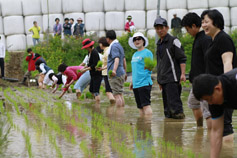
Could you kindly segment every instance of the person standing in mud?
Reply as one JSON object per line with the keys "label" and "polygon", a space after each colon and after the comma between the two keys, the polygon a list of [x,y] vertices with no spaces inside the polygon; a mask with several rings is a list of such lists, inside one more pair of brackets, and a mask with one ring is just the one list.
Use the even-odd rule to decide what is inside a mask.
{"label": "person standing in mud", "polygon": [[29,48],[27,50],[28,56],[27,54],[26,60],[28,63],[28,69],[26,73],[25,73],[22,81],[21,84],[24,84],[28,78],[29,81],[31,75],[31,71],[35,71],[35,61],[37,60],[34,60],[35,56],[35,53],[31,50],[33,49]]}
{"label": "person standing in mud", "polygon": [[134,90],[133,91],[137,105],[137,107],[140,111],[140,116],[146,115],[150,115],[152,114],[152,110],[150,105],[151,103],[150,99],[151,97],[151,92],[153,81],[152,83],[151,74],[151,70],[148,70],[145,66],[144,59],[147,58],[151,58],[153,61],[153,55],[151,51],[145,48],[146,47],[148,46],[148,40],[142,33],[138,32],[133,35],[134,36],[129,38],[129,44],[131,48],[136,49],[138,50],[133,54],[131,63],[132,65],[132,81],[130,84],[130,90]]}
{"label": "person standing in mud", "polygon": [[108,50],[109,46],[108,42],[107,42],[105,37],[101,37],[98,42],[99,44],[100,49],[103,51],[103,55],[102,60],[103,64],[102,67],[97,69],[98,71],[102,71],[102,75],[105,85],[106,90],[106,94],[111,104],[115,103],[115,99],[112,93],[112,90],[109,83],[108,78],[107,68],[108,54]]}
{"label": "person standing in mud", "polygon": [[108,59],[107,68],[108,72],[112,71],[112,73],[109,80],[110,85],[113,92],[114,98],[115,96],[116,104],[117,106],[121,107],[125,105],[123,94],[123,90],[124,82],[125,82],[127,78],[126,71],[126,62],[123,48],[119,42],[116,38],[116,34],[114,30],[110,30],[106,32],[106,39],[107,41],[110,45],[108,51]]}
{"label": "person standing in mud", "polygon": [[80,71],[83,73],[89,70],[91,78],[89,91],[93,94],[97,103],[101,102],[100,101],[100,96],[99,92],[102,79],[102,76],[101,71],[96,71],[96,66],[98,62],[100,59],[98,51],[94,48],[94,41],[92,41],[88,38],[84,40],[83,39],[82,45],[83,45],[82,49],[86,49],[88,51],[89,61],[88,65],[82,70]]}
{"label": "person standing in mud", "polygon": [[180,41],[176,38],[168,34],[169,26],[168,28],[167,22],[164,18],[158,17],[154,23],[154,27],[157,33],[160,38],[157,44],[157,79],[159,86],[162,91],[163,102],[164,108],[164,113],[166,118],[182,119],[186,117],[183,112],[183,105],[180,97],[182,88],[181,85],[181,81],[186,81],[185,73],[186,61],[186,57]]}
{"label": "person standing in mud", "polygon": [[[186,29],[189,34],[195,38],[194,42],[193,43],[192,53],[191,62],[191,69],[189,75],[189,80],[191,84],[193,80],[196,76],[206,73],[205,72],[205,67],[204,56],[211,42],[211,38],[209,36],[205,35],[205,31],[200,31],[201,25],[201,18],[195,13],[188,13],[183,17],[182,22],[182,26]],[[210,131],[211,127],[211,115],[208,107],[208,103],[205,101],[199,101],[194,97],[192,89],[191,90],[188,99],[188,105],[190,109],[192,109],[195,119],[197,123],[197,126],[203,126],[203,116],[205,120],[206,119],[207,126]]]}
{"label": "person standing in mud", "polygon": [[[2,41],[1,43],[0,41],[0,60],[1,74],[0,78],[3,78],[3,80],[5,76],[4,75],[4,68],[5,70],[4,65],[5,51],[5,46]],[[1,41],[1,37],[0,35],[0,39]]]}
{"label": "person standing in mud", "polygon": [[[205,55],[206,73],[218,76],[231,70],[236,67],[236,49],[234,45],[233,41],[230,36],[223,31],[224,27],[224,20],[223,16],[219,11],[214,9],[214,10],[204,10],[201,16],[202,22],[202,27],[206,34],[212,38],[212,42],[206,52]],[[212,117],[211,140],[211,157],[219,157],[221,147],[220,138],[221,133],[224,141],[233,141],[234,137],[234,133],[232,125],[232,119],[233,109],[225,109],[222,117],[215,116],[211,113]],[[220,132],[217,127],[221,119],[222,122],[224,118],[224,130]],[[208,105],[212,113],[211,107],[216,107]]]}

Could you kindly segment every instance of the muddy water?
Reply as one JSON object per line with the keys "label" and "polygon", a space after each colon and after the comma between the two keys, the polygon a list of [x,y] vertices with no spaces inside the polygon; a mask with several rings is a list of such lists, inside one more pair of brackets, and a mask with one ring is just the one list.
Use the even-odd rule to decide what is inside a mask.
{"label": "muddy water", "polygon": [[[51,99],[52,95],[44,96],[43,100],[45,104],[44,106],[34,103],[29,104],[30,110],[23,109],[21,113],[26,114],[30,123],[27,124],[22,114],[18,115],[12,106],[7,106],[7,109],[11,115],[14,123],[18,128],[12,127],[8,137],[9,142],[6,148],[0,157],[13,158],[17,157],[21,158],[30,157],[26,141],[22,135],[22,130],[26,131],[30,137],[32,156],[39,158],[51,158],[58,157],[73,158],[88,157],[78,143],[84,141],[88,142],[87,148],[94,153],[92,157],[115,157],[113,158],[121,157],[116,150],[111,144],[111,133],[103,132],[101,140],[95,139],[91,134],[77,128],[69,120],[75,120],[80,123],[83,122],[82,118],[87,120],[86,123],[89,128],[99,128],[96,125],[97,118],[93,114],[99,114],[109,119],[120,123],[129,125],[132,128],[136,129],[137,135],[136,142],[140,142],[140,148],[136,143],[135,145],[134,133],[126,132],[120,129],[115,132],[122,134],[122,137],[116,138],[118,142],[125,142],[126,146],[132,150],[138,158],[149,157],[153,157],[151,151],[146,149],[154,146],[158,146],[157,138],[161,138],[168,142],[169,141],[182,148],[193,151],[196,155],[201,154],[201,157],[208,157],[210,146],[208,135],[205,123],[203,128],[197,128],[192,113],[187,106],[187,97],[189,93],[189,90],[184,90],[182,94],[182,98],[184,105],[184,112],[187,117],[183,120],[165,119],[163,113],[163,106],[161,96],[157,86],[153,86],[152,97],[152,105],[153,113],[152,117],[140,117],[136,105],[132,92],[126,88],[124,97],[126,104],[124,108],[120,108],[110,105],[107,100],[105,95],[102,96],[102,100],[100,105],[96,105],[93,101],[89,100],[81,101],[76,100],[75,94],[69,94],[63,98],[67,101],[65,101],[62,110],[58,109]],[[50,118],[57,123],[62,130],[66,131],[75,137],[76,144],[67,140],[64,136],[60,136],[55,130],[48,130],[51,128],[46,120],[42,121],[32,109],[41,112],[45,118]],[[233,144],[224,144],[221,157],[226,158],[237,157],[236,144],[236,138]],[[87,111],[87,113],[82,114],[81,118],[77,117],[79,112],[78,107]],[[237,118],[234,114],[233,119],[234,127],[237,127]],[[50,141],[50,137],[55,137],[55,144]],[[26,97],[24,100],[31,101],[33,100]],[[152,136],[148,138],[146,133],[148,133]],[[62,115],[62,111],[67,114],[64,116]],[[169,157],[168,153],[163,157]],[[178,155],[174,157],[183,157]],[[145,149],[140,151],[139,148]],[[2,117],[6,117],[4,114]],[[130,156],[122,156],[126,157]]]}

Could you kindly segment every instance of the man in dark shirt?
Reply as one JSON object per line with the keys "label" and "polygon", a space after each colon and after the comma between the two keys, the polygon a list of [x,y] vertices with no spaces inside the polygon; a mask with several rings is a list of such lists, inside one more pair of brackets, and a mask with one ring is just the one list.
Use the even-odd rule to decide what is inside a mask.
{"label": "man in dark shirt", "polygon": [[182,119],[185,117],[183,110],[182,102],[180,98],[182,88],[180,82],[186,80],[185,75],[186,57],[183,49],[179,40],[167,33],[169,28],[165,19],[158,17],[155,21],[154,25],[156,32],[160,38],[157,44],[157,80],[161,90],[162,90],[162,94],[164,107],[164,111],[165,117],[169,118]]}
{"label": "man in dark shirt", "polygon": [[[205,68],[204,55],[211,42],[211,37],[207,36],[204,31],[200,31],[201,25],[201,18],[195,13],[188,13],[183,17],[182,22],[182,26],[186,29],[189,34],[195,38],[192,49],[191,65],[191,69],[189,75],[189,79],[192,84],[193,79],[197,76],[205,73]],[[188,100],[188,107],[192,109],[195,119],[197,123],[197,126],[203,126],[203,116],[206,120],[206,121],[208,129],[212,128],[211,127],[211,118],[210,120],[211,115],[208,108],[208,103],[205,101],[199,101],[195,98],[191,89]]]}
{"label": "man in dark shirt", "polygon": [[179,37],[179,36],[181,33],[181,27],[182,29],[181,23],[181,19],[178,17],[177,16],[176,12],[174,15],[173,13],[173,17],[174,17],[171,21],[171,28],[173,31],[173,36],[178,37]]}
{"label": "man in dark shirt", "polygon": [[[195,97],[199,100],[205,100],[209,103],[209,107],[212,117],[212,129],[211,137],[215,138],[214,139],[215,144],[215,148],[214,149],[218,156],[219,154],[221,149],[223,132],[224,128],[224,114],[226,109],[237,109],[237,68],[234,69],[218,77],[210,74],[203,74],[195,78],[193,82],[193,92]],[[212,149],[214,146],[211,146]]]}

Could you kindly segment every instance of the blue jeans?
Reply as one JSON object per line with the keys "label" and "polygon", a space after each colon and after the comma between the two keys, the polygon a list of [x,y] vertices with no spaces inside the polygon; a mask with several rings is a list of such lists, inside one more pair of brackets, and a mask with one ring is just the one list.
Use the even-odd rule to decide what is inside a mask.
{"label": "blue jeans", "polygon": [[91,80],[90,72],[88,71],[87,71],[79,78],[74,86],[74,89],[77,89],[81,91],[79,92],[83,92],[83,91],[89,84]]}
{"label": "blue jeans", "polygon": [[32,38],[33,40],[34,47],[36,45],[36,41],[39,45],[40,39]]}

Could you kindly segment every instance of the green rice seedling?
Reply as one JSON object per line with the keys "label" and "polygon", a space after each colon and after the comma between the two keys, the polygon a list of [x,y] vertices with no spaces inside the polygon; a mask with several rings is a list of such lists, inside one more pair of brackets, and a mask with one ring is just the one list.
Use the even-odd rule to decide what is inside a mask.
{"label": "green rice seedling", "polygon": [[151,70],[155,67],[157,63],[155,59],[154,61],[153,59],[149,57],[145,57],[144,59],[145,67],[146,68],[150,70]]}
{"label": "green rice seedling", "polygon": [[28,133],[26,133],[23,129],[22,134],[22,135],[25,139],[27,149],[29,157],[32,158],[33,157],[32,152],[31,144],[30,139],[30,137]]}
{"label": "green rice seedling", "polygon": [[103,63],[100,59],[97,63],[96,68],[101,68],[103,64]]}
{"label": "green rice seedling", "polygon": [[130,86],[130,82],[125,82],[124,85],[124,87],[129,87]]}
{"label": "green rice seedling", "polygon": [[112,70],[109,70],[108,74],[110,78],[111,76],[112,78]]}
{"label": "green rice seedling", "polygon": [[86,98],[89,99],[93,99],[94,97],[93,96],[90,92],[86,92]]}
{"label": "green rice seedling", "polygon": [[78,73],[82,73],[81,72],[80,68],[79,70],[77,70]]}

